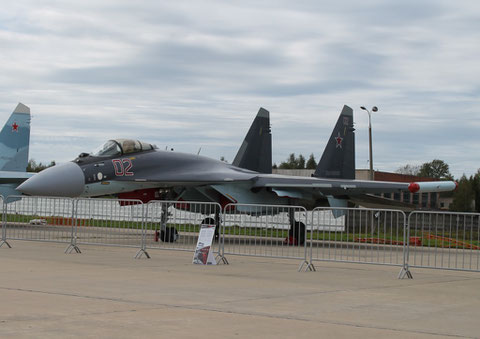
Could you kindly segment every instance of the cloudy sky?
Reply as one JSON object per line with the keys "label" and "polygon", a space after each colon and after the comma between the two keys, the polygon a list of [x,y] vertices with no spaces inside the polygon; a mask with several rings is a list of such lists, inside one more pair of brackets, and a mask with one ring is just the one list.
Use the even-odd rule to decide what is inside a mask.
{"label": "cloudy sky", "polygon": [[320,156],[343,104],[347,104],[355,110],[357,168],[368,168],[368,116],[359,106],[379,106],[379,111],[372,116],[374,147],[374,168],[393,172],[404,164],[420,164],[437,158],[446,161],[455,177],[474,174],[480,166],[480,3],[476,1],[387,1],[383,0],[347,1],[267,0],[218,1],[36,0],[28,1],[19,0],[3,3],[0,12],[0,115],[4,121],[19,101],[28,105],[33,113],[30,157],[43,162],[71,160],[82,151],[91,151],[108,139],[121,137],[134,138],[179,151],[196,153],[201,146],[201,154],[232,161],[259,107],[270,110],[273,136],[273,160],[278,164],[291,153]]}

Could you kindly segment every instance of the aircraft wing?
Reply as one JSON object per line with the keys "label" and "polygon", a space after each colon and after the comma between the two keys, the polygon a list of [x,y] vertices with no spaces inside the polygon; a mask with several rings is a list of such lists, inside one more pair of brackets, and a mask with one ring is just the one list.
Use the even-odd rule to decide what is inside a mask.
{"label": "aircraft wing", "polygon": [[253,188],[270,188],[284,192],[291,191],[293,195],[298,189],[305,190],[318,191],[325,195],[337,196],[346,195],[354,195],[384,193],[392,193],[404,191],[409,191],[413,193],[450,191],[456,188],[456,183],[452,181],[444,181],[409,183],[373,181],[359,180],[314,178],[304,178],[275,175],[263,176],[261,175],[256,178]]}

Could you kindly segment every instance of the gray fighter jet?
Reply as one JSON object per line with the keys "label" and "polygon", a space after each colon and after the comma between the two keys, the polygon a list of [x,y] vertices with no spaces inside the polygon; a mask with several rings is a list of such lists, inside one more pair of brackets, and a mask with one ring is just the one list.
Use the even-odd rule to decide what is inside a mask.
{"label": "gray fighter jet", "polygon": [[82,153],[73,161],[46,169],[17,187],[21,192],[31,195],[78,197],[94,197],[114,194],[121,198],[139,199],[145,202],[156,199],[217,202],[224,206],[229,203],[300,205],[310,209],[319,206],[343,207],[357,205],[392,205],[393,201],[373,197],[374,193],[417,192],[437,192],[454,190],[457,185],[453,181],[406,183],[355,180],[353,111],[349,106],[344,106],[313,177],[297,177],[271,174],[271,136],[268,110],[260,109],[232,164],[197,155],[156,149],[153,145],[135,140],[125,139],[109,140],[94,154]]}

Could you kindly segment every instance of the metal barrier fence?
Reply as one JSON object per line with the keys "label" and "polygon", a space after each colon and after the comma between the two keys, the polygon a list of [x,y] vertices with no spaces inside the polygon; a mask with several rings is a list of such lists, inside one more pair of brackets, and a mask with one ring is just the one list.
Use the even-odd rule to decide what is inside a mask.
{"label": "metal barrier fence", "polygon": [[70,243],[73,235],[73,200],[67,198],[10,196],[5,199],[3,206],[2,231],[2,240],[10,247],[8,240],[20,240],[49,242]]}
{"label": "metal barrier fence", "polygon": [[312,211],[309,225],[307,229],[310,249],[310,261],[329,261],[376,264],[405,266],[406,232],[405,223],[406,217],[403,211],[382,209],[336,208],[317,208]]}
{"label": "metal barrier fence", "polygon": [[213,249],[226,264],[226,255],[237,255],[297,259],[302,260],[300,268],[314,270],[313,261],[330,261],[403,266],[399,277],[412,277],[409,268],[414,267],[474,271],[480,271],[480,214],[414,211],[407,217],[402,211],[386,209],[330,208],[318,208],[308,212],[302,207],[296,206],[228,204],[222,212],[220,204],[178,201],[153,201],[145,205],[138,200],[94,199],[78,199],[43,197],[11,196],[4,198],[0,196],[2,204],[2,229],[0,245],[10,247],[9,240],[20,240],[64,243],[69,244],[67,250],[80,252],[78,245],[85,244],[131,247],[139,248],[136,258],[144,254],[148,257],[147,249],[164,249],[190,251],[195,250],[201,224],[214,224],[218,227]]}
{"label": "metal barrier fence", "polygon": [[[195,251],[197,240],[201,224],[213,224],[217,225],[218,235],[221,221],[221,206],[216,203],[207,203],[180,201],[152,201],[147,204],[147,216],[145,226],[145,234],[144,249],[163,249],[189,251]],[[213,248],[215,252],[219,252],[218,242],[215,242]]]}
{"label": "metal barrier fence", "polygon": [[72,246],[78,251],[78,244],[94,245],[115,246],[143,248],[144,231],[145,209],[144,204],[139,200],[85,198],[85,199],[75,199],[74,232]]}
{"label": "metal barrier fence", "polygon": [[2,216],[1,214],[2,228],[0,242],[0,249],[5,243],[9,248],[11,247],[6,240],[6,228],[4,224],[5,224],[3,220],[4,216],[4,211],[3,207],[4,203],[4,198],[1,194],[0,196],[0,201],[2,205],[2,211],[1,209]]}
{"label": "metal barrier fence", "polygon": [[229,204],[224,207],[221,235],[221,257],[223,258],[227,255],[238,255],[264,257],[286,258],[303,260],[300,269],[306,264],[308,269],[315,269],[307,261],[306,225],[307,221],[305,208],[297,206],[237,204]]}
{"label": "metal barrier fence", "polygon": [[407,262],[410,267],[435,268],[442,269],[472,271],[480,271],[480,214],[468,213],[429,212],[415,211],[410,214],[408,219],[410,244],[407,249]]}

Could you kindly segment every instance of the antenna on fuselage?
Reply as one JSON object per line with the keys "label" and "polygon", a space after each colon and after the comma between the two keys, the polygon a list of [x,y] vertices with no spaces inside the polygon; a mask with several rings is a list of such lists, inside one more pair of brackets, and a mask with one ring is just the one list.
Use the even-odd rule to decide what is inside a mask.
{"label": "antenna on fuselage", "polygon": [[197,155],[199,155],[201,151],[202,147],[200,147],[197,153]]}

